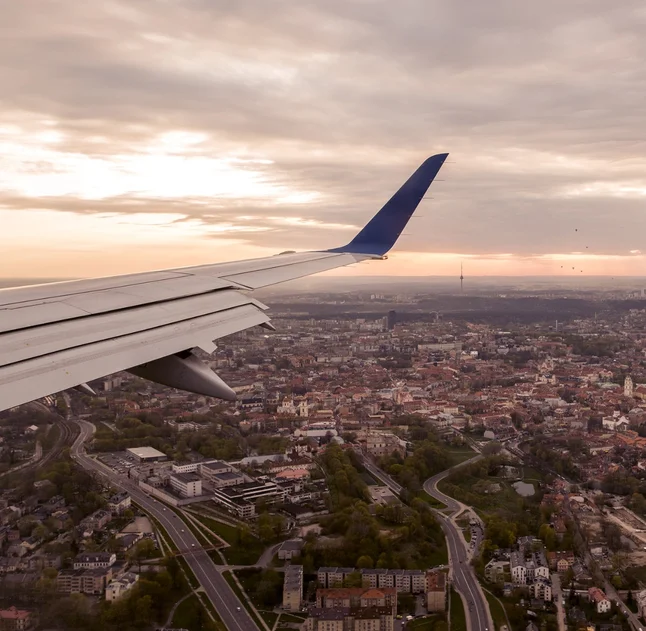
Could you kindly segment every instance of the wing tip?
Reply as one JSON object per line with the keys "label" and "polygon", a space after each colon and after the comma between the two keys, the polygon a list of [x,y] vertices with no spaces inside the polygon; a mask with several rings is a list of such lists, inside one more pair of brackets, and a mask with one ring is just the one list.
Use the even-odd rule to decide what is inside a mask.
{"label": "wing tip", "polygon": [[383,256],[393,247],[410,218],[446,160],[450,153],[446,152],[429,156],[355,237],[352,241],[345,246],[328,250],[329,252],[369,255],[379,257]]}

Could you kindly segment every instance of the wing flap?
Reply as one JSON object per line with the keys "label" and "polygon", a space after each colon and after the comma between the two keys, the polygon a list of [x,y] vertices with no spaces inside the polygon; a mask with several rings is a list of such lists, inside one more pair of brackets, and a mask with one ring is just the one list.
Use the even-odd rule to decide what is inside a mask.
{"label": "wing flap", "polygon": [[11,332],[0,337],[0,354],[3,366],[68,349],[140,332],[210,314],[247,304],[265,307],[248,296],[233,290],[225,290],[213,295],[204,295],[165,302],[88,317],[82,320],[69,320]]}
{"label": "wing flap", "polygon": [[101,377],[108,374],[129,368],[194,347],[212,345],[212,340],[267,322],[270,318],[255,304],[247,304],[216,313],[98,342],[63,350],[6,366],[0,367],[0,408],[6,409]]}

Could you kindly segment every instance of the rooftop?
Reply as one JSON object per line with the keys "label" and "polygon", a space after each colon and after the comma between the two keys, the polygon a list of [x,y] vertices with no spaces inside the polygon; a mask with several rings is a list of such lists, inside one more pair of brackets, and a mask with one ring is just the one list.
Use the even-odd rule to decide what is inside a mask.
{"label": "rooftop", "polygon": [[143,459],[156,458],[165,458],[166,456],[163,452],[151,447],[135,447],[133,448],[129,448],[125,450],[132,454],[139,458]]}

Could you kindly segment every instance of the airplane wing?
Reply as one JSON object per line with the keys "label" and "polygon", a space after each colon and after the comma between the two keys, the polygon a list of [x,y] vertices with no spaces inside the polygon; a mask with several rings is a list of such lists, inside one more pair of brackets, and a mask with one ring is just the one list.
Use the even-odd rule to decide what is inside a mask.
{"label": "airplane wing", "polygon": [[438,154],[427,159],[349,244],[330,250],[282,254],[265,258],[87,280],[55,283],[0,290],[0,411],[88,382],[123,369],[165,385],[232,401],[236,394],[191,351],[197,347],[209,353],[215,350],[214,340],[257,325],[272,328],[264,305],[249,295],[251,290],[369,259],[381,259],[394,244],[449,154]]}

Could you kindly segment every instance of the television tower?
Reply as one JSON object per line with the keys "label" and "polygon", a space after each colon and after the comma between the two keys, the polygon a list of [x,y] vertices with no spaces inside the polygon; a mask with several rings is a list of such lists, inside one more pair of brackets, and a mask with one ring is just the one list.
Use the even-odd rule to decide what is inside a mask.
{"label": "television tower", "polygon": [[460,278],[461,288],[461,292],[463,292],[463,278],[464,280],[463,271],[463,265],[461,261],[461,269]]}

